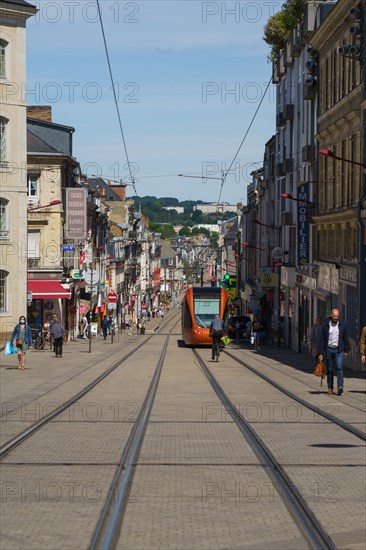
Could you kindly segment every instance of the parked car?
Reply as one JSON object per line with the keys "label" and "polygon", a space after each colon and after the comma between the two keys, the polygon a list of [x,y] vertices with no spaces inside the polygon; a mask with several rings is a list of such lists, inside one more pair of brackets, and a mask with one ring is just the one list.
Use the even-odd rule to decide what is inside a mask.
{"label": "parked car", "polygon": [[246,331],[246,327],[247,323],[251,320],[249,316],[233,316],[229,318],[227,329],[228,334],[232,339],[236,339],[237,336],[236,331],[237,330],[236,325],[238,321],[239,323],[239,338],[243,338],[244,334]]}

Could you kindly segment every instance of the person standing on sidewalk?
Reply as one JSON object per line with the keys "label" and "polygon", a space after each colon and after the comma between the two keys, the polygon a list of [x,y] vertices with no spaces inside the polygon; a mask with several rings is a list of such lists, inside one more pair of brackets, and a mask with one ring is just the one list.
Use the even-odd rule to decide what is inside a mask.
{"label": "person standing on sidewalk", "polygon": [[109,326],[109,321],[105,315],[104,317],[101,324],[103,336],[104,340],[106,340]]}
{"label": "person standing on sidewalk", "polygon": [[60,358],[62,357],[62,353],[63,339],[64,329],[61,324],[58,318],[58,316],[53,322],[50,331],[53,338],[54,344],[54,348],[55,356]]}
{"label": "person standing on sidewalk", "polygon": [[317,316],[316,321],[316,323],[312,326],[310,336],[310,340],[312,351],[312,355],[315,360],[315,365],[317,364],[319,356],[319,352],[321,345],[322,322],[322,320],[321,316]]}
{"label": "person standing on sidewalk", "polygon": [[11,342],[12,344],[15,338],[16,342],[16,346],[18,358],[18,370],[25,370],[25,362],[26,352],[29,347],[33,343],[31,330],[29,326],[26,321],[26,316],[20,316],[18,324],[14,328],[11,338]]}
{"label": "person standing on sidewalk", "polygon": [[360,349],[361,361],[364,366],[366,363],[366,325],[365,325],[362,330],[360,340]]}
{"label": "person standing on sidewalk", "polygon": [[253,330],[254,346],[254,350],[256,351],[260,351],[260,333],[262,329],[262,325],[261,322],[257,316],[254,320],[253,325]]}
{"label": "person standing on sidewalk", "polygon": [[333,371],[335,362],[337,375],[337,395],[342,395],[344,383],[343,374],[343,366],[344,358],[347,357],[350,348],[348,338],[346,325],[340,318],[340,313],[338,308],[332,309],[330,319],[323,324],[322,327],[320,342],[319,359],[322,360],[325,356],[327,368],[327,376],[328,394],[333,394]]}

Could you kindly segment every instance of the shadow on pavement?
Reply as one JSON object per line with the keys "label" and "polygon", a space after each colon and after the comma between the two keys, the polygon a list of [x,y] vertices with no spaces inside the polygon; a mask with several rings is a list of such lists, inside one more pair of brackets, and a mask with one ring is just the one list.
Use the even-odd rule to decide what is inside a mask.
{"label": "shadow on pavement", "polygon": [[[314,369],[314,359],[309,355],[295,353],[293,350],[286,350],[282,348],[278,348],[272,345],[262,345],[260,351],[255,353],[256,356],[264,358],[269,358],[273,360],[276,360],[299,371],[307,373],[312,373]],[[344,374],[344,378],[348,378],[366,380],[366,371],[355,371],[349,368],[345,365],[343,370]],[[242,343],[236,343],[235,347],[254,352],[253,346]]]}

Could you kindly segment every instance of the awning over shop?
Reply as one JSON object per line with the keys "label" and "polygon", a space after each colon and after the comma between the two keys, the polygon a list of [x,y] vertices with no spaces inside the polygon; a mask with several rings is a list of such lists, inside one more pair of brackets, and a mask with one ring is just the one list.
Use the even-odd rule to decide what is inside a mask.
{"label": "awning over shop", "polygon": [[321,300],[325,301],[331,298],[332,293],[330,292],[328,292],[318,288],[314,289],[313,290],[313,295],[317,298]]}
{"label": "awning over shop", "polygon": [[46,280],[28,280],[28,290],[32,292],[32,299],[56,299],[60,298],[69,299],[71,298],[71,291],[65,290],[62,286],[58,281]]}

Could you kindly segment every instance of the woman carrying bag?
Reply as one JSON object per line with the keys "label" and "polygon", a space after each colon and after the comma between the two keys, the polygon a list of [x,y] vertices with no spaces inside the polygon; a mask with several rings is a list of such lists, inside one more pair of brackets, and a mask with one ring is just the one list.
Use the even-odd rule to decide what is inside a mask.
{"label": "woman carrying bag", "polygon": [[14,328],[11,338],[11,342],[12,344],[15,338],[16,342],[15,343],[18,356],[18,370],[25,370],[25,358],[27,349],[32,345],[32,335],[31,330],[28,324],[27,324],[25,316],[20,316],[18,324]]}

